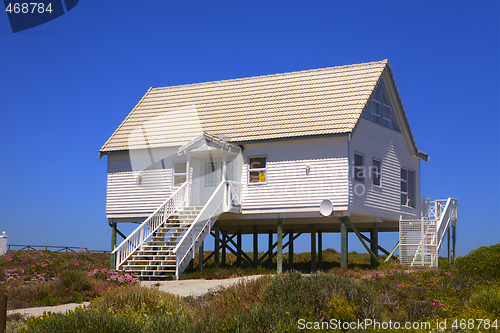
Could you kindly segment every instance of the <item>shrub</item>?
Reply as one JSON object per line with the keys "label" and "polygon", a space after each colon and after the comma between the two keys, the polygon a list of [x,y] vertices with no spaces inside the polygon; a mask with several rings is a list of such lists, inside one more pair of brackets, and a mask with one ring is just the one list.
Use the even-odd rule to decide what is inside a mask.
{"label": "shrub", "polygon": [[131,319],[120,316],[116,316],[107,312],[91,311],[83,309],[78,309],[67,314],[56,313],[48,316],[29,318],[27,321],[27,328],[25,332],[32,333],[74,332],[85,333],[121,333],[140,332],[142,328],[140,324]]}
{"label": "shrub", "polygon": [[71,291],[89,291],[91,288],[91,284],[87,275],[85,272],[77,270],[66,270],[62,271],[59,277],[59,280],[62,287]]}
{"label": "shrub", "polygon": [[457,258],[455,265],[458,273],[474,278],[483,280],[486,279],[500,279],[500,244],[496,244],[496,245],[480,247],[472,251],[466,256]]}
{"label": "shrub", "polygon": [[493,315],[497,318],[500,318],[500,284],[493,284],[491,285],[480,288],[477,292],[473,293],[469,301],[469,307],[485,311]]}

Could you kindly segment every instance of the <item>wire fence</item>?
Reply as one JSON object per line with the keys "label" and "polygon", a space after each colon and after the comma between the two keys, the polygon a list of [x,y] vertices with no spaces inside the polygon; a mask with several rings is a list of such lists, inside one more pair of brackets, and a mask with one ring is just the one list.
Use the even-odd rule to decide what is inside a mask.
{"label": "wire fence", "polygon": [[84,247],[61,246],[34,245],[22,245],[8,244],[8,250],[14,250],[21,251],[30,250],[41,251],[66,252],[81,252],[104,253],[110,253],[110,251],[102,250],[89,250],[88,248]]}

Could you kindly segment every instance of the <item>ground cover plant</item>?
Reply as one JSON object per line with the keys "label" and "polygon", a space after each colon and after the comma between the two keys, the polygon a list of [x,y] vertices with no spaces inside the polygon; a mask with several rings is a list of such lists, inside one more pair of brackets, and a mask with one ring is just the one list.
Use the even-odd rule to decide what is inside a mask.
{"label": "ground cover plant", "polygon": [[15,309],[39,306],[65,304],[66,303],[87,301],[106,291],[120,284],[137,283],[138,281],[130,275],[110,269],[110,255],[105,253],[79,252],[22,251],[8,251],[6,255],[0,257],[0,288],[8,294],[8,309]]}
{"label": "ground cover plant", "polygon": [[[17,322],[10,325],[11,331],[38,332],[265,332],[299,332],[299,321],[318,323],[335,323],[369,319],[380,322],[418,322],[427,321],[433,326],[419,330],[408,330],[427,332],[440,330],[436,323],[447,321],[447,332],[498,332],[500,309],[500,270],[492,263],[500,262],[500,245],[477,249],[466,256],[457,259],[456,264],[448,265],[442,260],[440,269],[420,269],[404,267],[397,264],[386,264],[374,269],[358,267],[344,271],[334,267],[315,274],[303,274],[298,271],[291,271],[279,276],[267,276],[199,297],[180,298],[153,288],[147,288],[134,284],[123,284],[93,299],[89,307],[66,314],[54,314],[23,321],[23,326]],[[477,321],[471,326],[470,319],[487,319],[479,329]],[[362,331],[381,331],[366,326]],[[383,332],[396,332],[401,330],[389,329]],[[340,332],[345,330],[331,330]]]}

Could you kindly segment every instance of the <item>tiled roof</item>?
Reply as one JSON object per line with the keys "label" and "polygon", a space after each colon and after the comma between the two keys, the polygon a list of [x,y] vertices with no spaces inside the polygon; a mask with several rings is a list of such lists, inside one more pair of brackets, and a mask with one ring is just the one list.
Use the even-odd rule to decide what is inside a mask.
{"label": "tiled roof", "polygon": [[159,88],[150,88],[143,97],[101,149],[102,153],[120,150],[180,146],[205,132],[214,135],[226,135],[231,142],[240,142],[306,136],[347,133],[353,130],[369,98],[388,62],[384,61],[271,75]]}

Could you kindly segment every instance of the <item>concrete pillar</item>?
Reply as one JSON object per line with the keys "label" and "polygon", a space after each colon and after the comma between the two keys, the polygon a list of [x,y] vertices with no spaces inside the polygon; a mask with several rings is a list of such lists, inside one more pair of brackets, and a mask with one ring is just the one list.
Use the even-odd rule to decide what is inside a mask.
{"label": "concrete pillar", "polygon": [[[111,251],[113,251],[115,249],[116,245],[117,227],[117,223],[111,223],[112,232],[111,235]],[[116,262],[115,254],[111,252],[111,256],[110,260],[111,260],[110,264],[111,268],[115,268]]]}
{"label": "concrete pillar", "polygon": [[256,267],[257,267],[258,261],[258,237],[257,226],[254,226],[253,235],[253,266]]}
{"label": "concrete pillar", "polygon": [[216,221],[214,233],[215,234],[214,253],[214,267],[219,267],[219,263],[220,247],[220,232],[219,225]]}
{"label": "concrete pillar", "polygon": [[237,266],[240,267],[242,266],[242,235],[240,231],[238,231],[237,234]]}
{"label": "concrete pillar", "polygon": [[318,265],[321,269],[322,265],[323,258],[322,255],[322,232],[319,228],[317,236],[318,246]]}
{"label": "concrete pillar", "polygon": [[204,252],[204,242],[202,242],[199,248],[199,270],[202,271],[203,269]]}
{"label": "concrete pillar", "polygon": [[[376,221],[373,225],[373,227],[370,232],[370,249],[376,256],[378,259],[378,224]],[[378,266],[378,265],[374,258],[370,256],[371,260],[371,267],[373,268]]]}
{"label": "concrete pillar", "polygon": [[278,219],[277,228],[277,274],[282,274],[283,248],[283,242],[282,244],[283,238],[283,223],[282,219]]}
{"label": "concrete pillar", "polygon": [[288,248],[289,262],[289,269],[293,269],[294,254],[293,233],[294,232],[289,232],[289,244]]}
{"label": "concrete pillar", "polygon": [[314,227],[311,233],[311,273],[315,272],[317,270],[316,255],[316,231]]}
{"label": "concrete pillar", "polygon": [[341,220],[341,268],[346,269],[347,269],[348,265],[348,240],[347,221],[347,217],[342,217]]}

